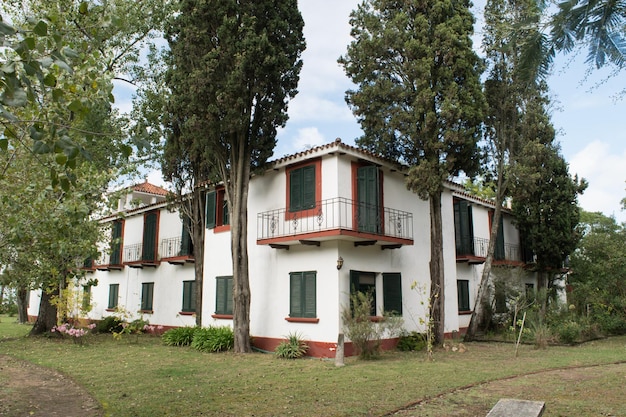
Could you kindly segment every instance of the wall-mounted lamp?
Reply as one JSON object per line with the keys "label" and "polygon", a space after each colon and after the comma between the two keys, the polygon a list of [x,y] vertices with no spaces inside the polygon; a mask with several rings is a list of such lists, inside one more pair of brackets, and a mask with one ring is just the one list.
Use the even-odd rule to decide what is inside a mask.
{"label": "wall-mounted lamp", "polygon": [[337,260],[337,270],[338,270],[342,269],[344,261],[342,257],[340,256]]}

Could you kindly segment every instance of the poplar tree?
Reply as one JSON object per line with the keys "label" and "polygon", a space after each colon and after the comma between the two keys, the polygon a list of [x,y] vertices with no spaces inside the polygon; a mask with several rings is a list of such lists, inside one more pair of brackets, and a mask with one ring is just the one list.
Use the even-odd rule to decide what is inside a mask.
{"label": "poplar tree", "polygon": [[433,322],[436,341],[442,342],[444,334],[444,280],[441,199],[444,181],[463,171],[471,176],[479,166],[477,143],[481,135],[480,127],[484,108],[484,100],[479,79],[482,64],[472,48],[473,17],[469,9],[470,1],[414,0],[365,0],[351,15],[351,34],[354,39],[348,47],[346,55],[339,59],[347,74],[359,89],[346,92],[346,99],[365,133],[356,141],[359,145],[373,152],[409,165],[407,187],[430,204],[431,231],[430,236],[430,318]]}
{"label": "poplar tree", "polygon": [[171,51],[170,68],[166,85],[171,91],[169,103],[170,130],[167,141],[188,145],[176,147],[188,153],[184,157],[191,161],[206,157],[217,173],[217,178],[223,182],[230,217],[231,245],[233,273],[233,320],[236,352],[250,352],[250,295],[248,260],[248,229],[247,202],[250,176],[256,170],[262,167],[273,153],[276,142],[277,128],[286,124],[288,100],[295,96],[302,63],[300,57],[305,45],[302,31],[304,24],[295,0],[183,0],[178,13],[172,21],[167,36]]}

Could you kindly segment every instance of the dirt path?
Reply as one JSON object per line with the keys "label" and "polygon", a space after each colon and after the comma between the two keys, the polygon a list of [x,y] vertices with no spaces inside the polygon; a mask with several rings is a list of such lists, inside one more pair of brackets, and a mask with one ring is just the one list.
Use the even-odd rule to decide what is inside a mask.
{"label": "dirt path", "polygon": [[56,416],[69,417],[102,417],[102,411],[98,402],[70,378],[56,371],[42,367],[4,355],[0,355],[0,416],[7,417],[38,416],[52,417]]}

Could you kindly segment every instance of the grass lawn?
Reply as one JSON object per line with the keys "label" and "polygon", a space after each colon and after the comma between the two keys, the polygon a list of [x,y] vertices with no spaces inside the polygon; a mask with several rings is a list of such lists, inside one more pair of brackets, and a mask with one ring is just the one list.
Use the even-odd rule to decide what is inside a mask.
{"label": "grass lawn", "polygon": [[[336,368],[333,361],[316,359],[280,360],[269,354],[205,354],[190,349],[163,346],[158,338],[149,336],[129,337],[117,342],[109,335],[88,336],[85,345],[74,344],[71,340],[16,337],[28,333],[28,326],[19,326],[4,316],[0,318],[0,354],[6,354],[64,372],[85,388],[102,404],[107,416],[274,416],[281,415],[304,416],[377,416],[386,414],[423,399],[439,398],[431,401],[434,411],[418,410],[408,411],[401,415],[438,416],[462,415],[453,412],[464,408],[463,401],[492,402],[492,398],[482,395],[481,387],[454,392],[459,388],[506,377],[555,368],[613,363],[626,360],[626,337],[611,338],[574,347],[552,347],[539,351],[530,346],[522,346],[516,359],[513,345],[498,343],[470,343],[466,353],[436,350],[434,362],[427,362],[424,353],[387,353],[379,360],[367,362],[348,357],[345,367]],[[579,416],[600,414],[585,414],[587,405],[566,396],[559,396],[539,377],[530,385],[539,386],[548,405],[544,416],[559,415]],[[576,390],[596,394],[601,400],[607,387],[616,387],[623,396],[624,373],[613,372],[598,379],[589,378],[576,385]],[[552,398],[574,404],[568,413],[550,414]],[[506,396],[507,392],[498,391],[495,398]]]}

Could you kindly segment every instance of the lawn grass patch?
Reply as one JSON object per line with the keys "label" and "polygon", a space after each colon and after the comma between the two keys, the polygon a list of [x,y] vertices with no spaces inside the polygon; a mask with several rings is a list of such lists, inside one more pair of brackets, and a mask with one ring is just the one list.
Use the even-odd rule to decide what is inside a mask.
{"label": "lawn grass patch", "polygon": [[25,324],[21,324],[17,323],[17,317],[11,317],[3,313],[0,317],[0,341],[6,339],[19,338],[27,336],[30,331],[32,327],[32,323]]}
{"label": "lawn grass patch", "polygon": [[84,346],[72,344],[69,340],[38,338],[22,338],[0,342],[0,352],[64,372],[88,390],[104,407],[108,416],[198,415],[241,416],[309,415],[336,416],[383,415],[422,398],[429,398],[464,386],[529,372],[569,366],[616,362],[626,358],[626,337],[614,338],[573,347],[552,347],[543,351],[522,345],[518,358],[514,358],[514,345],[498,343],[470,343],[466,353],[436,350],[433,363],[426,361],[426,352],[399,352],[385,353],[376,361],[363,361],[346,357],[346,366],[337,368],[332,360],[308,359],[296,361],[285,361],[268,354],[203,353],[189,348],[164,346],[158,338],[147,335],[115,341],[110,335],[90,335]]}

